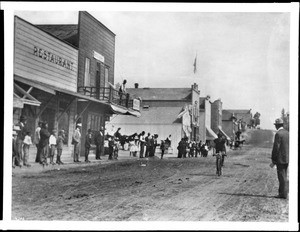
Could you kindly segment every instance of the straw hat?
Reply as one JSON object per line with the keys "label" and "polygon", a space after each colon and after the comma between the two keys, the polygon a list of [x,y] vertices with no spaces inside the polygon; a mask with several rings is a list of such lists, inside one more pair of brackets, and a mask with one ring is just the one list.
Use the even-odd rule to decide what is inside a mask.
{"label": "straw hat", "polygon": [[283,120],[281,118],[277,118],[279,119],[276,119],[274,125],[283,124]]}

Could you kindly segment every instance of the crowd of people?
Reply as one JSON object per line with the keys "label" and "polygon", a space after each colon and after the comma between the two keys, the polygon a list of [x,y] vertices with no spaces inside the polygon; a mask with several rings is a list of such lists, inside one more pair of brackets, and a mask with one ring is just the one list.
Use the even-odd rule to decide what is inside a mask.
{"label": "crowd of people", "polygon": [[[64,130],[60,130],[57,135],[57,130],[52,130],[50,134],[48,127],[48,122],[39,122],[34,135],[34,139],[32,142],[32,133],[28,130],[26,126],[27,122],[27,118],[25,116],[21,116],[19,122],[13,126],[12,151],[12,167],[15,168],[16,166],[21,167],[23,166],[30,167],[29,160],[29,152],[31,144],[35,144],[37,151],[35,159],[35,162],[40,164],[44,166],[50,164],[54,165],[57,164],[64,164],[61,160],[62,151],[65,138],[65,134]],[[54,161],[56,155],[56,163]],[[49,158],[49,164],[48,162]]]}
{"label": "crowd of people", "polygon": [[129,150],[129,154],[130,156],[142,158],[153,157],[155,156],[156,150],[158,148],[160,148],[161,152],[161,158],[162,160],[164,155],[168,150],[168,149],[171,145],[171,135],[169,135],[166,139],[159,142],[158,138],[158,134],[145,133],[145,130],[140,133],[135,133],[131,135],[127,136],[128,135],[121,135],[120,131],[121,129],[122,128],[118,128],[118,130],[114,133],[114,137],[118,139],[120,148],[124,149],[125,150]]}
{"label": "crowd of people", "polygon": [[190,142],[187,136],[181,139],[181,140],[178,144],[177,148],[178,152],[178,158],[197,157],[207,157],[210,147],[208,142],[203,143],[201,140],[198,142],[191,140]]}
{"label": "crowd of people", "polygon": [[[85,136],[84,153],[85,162],[90,163],[89,156],[92,146],[95,146],[95,159],[100,160],[102,156],[107,155],[109,160],[117,160],[119,149],[121,149],[129,151],[129,156],[143,158],[154,157],[158,150],[161,160],[167,154],[172,142],[171,135],[164,139],[159,140],[159,134],[146,133],[144,131],[130,135],[122,135],[119,127],[116,132],[107,133],[102,126],[99,131],[88,130]],[[27,120],[25,116],[21,116],[18,124],[14,125],[13,136],[13,167],[17,166],[22,167],[22,165],[30,167],[28,161],[30,145],[34,144],[37,150],[35,162],[44,166],[49,164],[53,165],[57,164],[60,165],[64,164],[61,159],[63,149],[66,137],[64,129],[59,131],[55,130],[49,131],[47,122],[39,122],[34,134],[34,141],[31,140],[31,132],[26,129]],[[177,146],[178,154],[178,158],[197,157],[207,157],[208,152],[211,148],[209,142],[195,141],[190,141],[187,137],[183,137]],[[81,144],[82,137],[81,132],[82,124],[78,123],[73,133],[71,143],[74,147],[73,154],[73,162],[76,163],[80,162]]]}

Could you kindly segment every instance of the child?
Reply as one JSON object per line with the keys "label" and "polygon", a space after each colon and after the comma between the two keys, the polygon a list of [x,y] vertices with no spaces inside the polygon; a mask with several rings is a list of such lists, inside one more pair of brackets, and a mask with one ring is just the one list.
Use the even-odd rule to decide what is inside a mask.
{"label": "child", "polygon": [[49,140],[50,154],[50,164],[55,165],[54,161],[53,163],[56,147],[57,142],[56,135],[56,130],[53,130],[51,135],[50,136]]}
{"label": "child", "polygon": [[23,158],[23,165],[28,167],[32,166],[28,164],[29,152],[30,145],[32,144],[31,136],[31,132],[29,130],[28,133],[27,131],[24,139],[23,142],[24,145],[23,146],[24,157]]}
{"label": "child", "polygon": [[17,153],[17,149],[16,144],[17,134],[15,130],[13,130],[12,137],[12,168],[15,168],[15,164],[17,164],[16,157]]}
{"label": "child", "polygon": [[161,141],[161,146],[160,144],[161,154],[161,159],[163,159],[164,151],[165,153],[166,146],[165,142],[162,140]]}
{"label": "child", "polygon": [[86,136],[85,143],[85,162],[89,163],[90,162],[88,158],[89,153],[92,142],[92,133],[91,129],[88,129],[88,132]]}
{"label": "child", "polygon": [[65,138],[64,130],[60,130],[58,134],[58,137],[56,143],[57,141],[57,156],[56,163],[60,165],[60,164],[64,164],[61,160],[62,151],[63,147],[64,140]]}

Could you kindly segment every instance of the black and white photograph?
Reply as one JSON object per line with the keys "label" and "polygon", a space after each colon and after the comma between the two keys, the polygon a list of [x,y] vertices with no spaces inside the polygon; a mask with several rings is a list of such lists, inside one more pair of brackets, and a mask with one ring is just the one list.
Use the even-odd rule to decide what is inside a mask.
{"label": "black and white photograph", "polygon": [[92,2],[4,2],[0,3],[4,14],[4,137],[3,219],[0,223],[1,229],[33,230],[37,229],[58,230],[272,230],[298,230],[298,64],[299,42],[299,3],[174,3]]}

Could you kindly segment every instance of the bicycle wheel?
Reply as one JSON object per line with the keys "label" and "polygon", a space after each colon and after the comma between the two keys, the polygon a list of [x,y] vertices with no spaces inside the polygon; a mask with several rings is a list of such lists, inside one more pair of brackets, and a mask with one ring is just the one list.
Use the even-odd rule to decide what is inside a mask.
{"label": "bicycle wheel", "polygon": [[221,162],[221,158],[219,155],[217,158],[217,172],[218,176],[222,175],[222,169]]}

